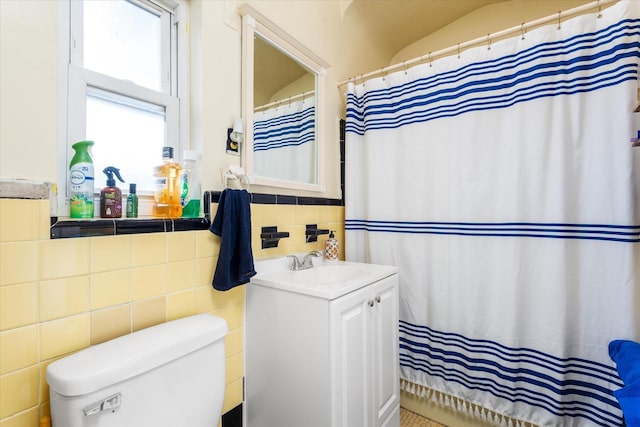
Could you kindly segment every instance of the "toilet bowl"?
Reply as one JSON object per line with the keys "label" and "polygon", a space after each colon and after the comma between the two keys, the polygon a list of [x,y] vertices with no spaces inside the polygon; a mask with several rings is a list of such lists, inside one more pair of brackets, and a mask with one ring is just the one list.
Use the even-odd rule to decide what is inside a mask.
{"label": "toilet bowl", "polygon": [[52,427],[152,427],[215,427],[220,419],[225,387],[225,361],[224,338],[227,333],[227,325],[224,319],[206,314],[183,318],[155,326],[93,346],[52,363],[47,367],[46,378],[50,388]]}

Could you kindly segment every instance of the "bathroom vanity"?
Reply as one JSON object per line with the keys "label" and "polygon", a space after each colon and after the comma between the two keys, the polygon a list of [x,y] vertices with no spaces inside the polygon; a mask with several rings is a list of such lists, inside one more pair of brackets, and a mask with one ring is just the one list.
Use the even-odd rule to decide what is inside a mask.
{"label": "bathroom vanity", "polygon": [[398,298],[398,277],[396,267],[344,262],[325,263],[304,271],[289,271],[282,259],[255,263],[258,273],[247,287],[246,336],[246,402],[248,427],[316,426],[321,427],[399,427]]}

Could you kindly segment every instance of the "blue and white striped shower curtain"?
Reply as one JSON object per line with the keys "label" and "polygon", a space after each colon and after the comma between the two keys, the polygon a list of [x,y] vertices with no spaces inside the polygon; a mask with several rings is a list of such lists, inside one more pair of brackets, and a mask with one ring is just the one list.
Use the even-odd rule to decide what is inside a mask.
{"label": "blue and white striped shower curtain", "polygon": [[254,113],[254,139],[253,146],[255,163],[254,168],[257,175],[286,180],[305,182],[315,182],[317,160],[316,162],[315,125],[316,121],[315,110],[315,96],[309,96],[301,100],[279,105],[270,109]]}
{"label": "blue and white striped shower curtain", "polygon": [[640,57],[640,1],[623,1],[603,11],[601,19],[590,13],[525,34],[445,58],[347,88],[346,160],[346,256],[348,260],[397,265],[400,273],[400,361],[403,386],[407,391],[429,395],[438,394],[470,415],[496,415],[546,426],[620,426],[622,414],[612,392],[622,386],[606,348],[611,339],[640,339],[640,148],[631,148],[630,139],[640,127],[640,114],[634,114]]}

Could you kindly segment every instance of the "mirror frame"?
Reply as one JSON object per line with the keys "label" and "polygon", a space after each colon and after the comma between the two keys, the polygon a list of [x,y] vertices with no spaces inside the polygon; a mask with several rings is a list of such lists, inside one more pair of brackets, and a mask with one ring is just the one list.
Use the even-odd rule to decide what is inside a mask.
{"label": "mirror frame", "polygon": [[[324,104],[325,76],[328,64],[315,54],[251,6],[244,4],[239,9],[242,19],[242,106],[244,125],[244,141],[241,145],[241,161],[247,175],[250,184],[282,188],[320,192],[325,192],[323,164],[324,160],[324,148],[321,142],[325,123]],[[317,175],[315,183],[308,183],[285,180],[255,175],[253,152],[254,90],[254,38],[258,35],[315,74],[316,110],[315,127]]]}

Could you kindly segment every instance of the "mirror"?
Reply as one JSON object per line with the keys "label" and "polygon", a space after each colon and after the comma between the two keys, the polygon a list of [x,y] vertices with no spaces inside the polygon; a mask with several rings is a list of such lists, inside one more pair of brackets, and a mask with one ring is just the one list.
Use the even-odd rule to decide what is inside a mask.
{"label": "mirror", "polygon": [[326,64],[306,48],[251,7],[244,5],[241,11],[243,16],[243,111],[245,126],[245,137],[242,149],[242,163],[252,184],[315,191],[323,191],[320,138],[322,118],[320,105]]}

